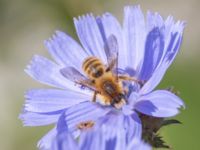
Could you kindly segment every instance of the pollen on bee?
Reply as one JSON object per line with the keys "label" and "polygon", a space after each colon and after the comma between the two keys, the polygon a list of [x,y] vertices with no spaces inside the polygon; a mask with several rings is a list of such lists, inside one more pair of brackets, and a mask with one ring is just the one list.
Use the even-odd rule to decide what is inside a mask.
{"label": "pollen on bee", "polygon": [[82,122],[77,125],[77,128],[81,130],[86,130],[93,127],[95,123],[92,121],[84,121],[86,122]]}
{"label": "pollen on bee", "polygon": [[107,106],[111,105],[110,98],[106,96],[101,94],[97,94],[97,102],[98,102],[103,105]]}

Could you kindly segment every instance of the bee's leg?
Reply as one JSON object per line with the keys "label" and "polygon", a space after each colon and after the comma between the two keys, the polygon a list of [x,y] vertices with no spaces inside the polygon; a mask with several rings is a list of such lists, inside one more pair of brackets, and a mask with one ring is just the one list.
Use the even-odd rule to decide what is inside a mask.
{"label": "bee's leg", "polygon": [[128,87],[124,87],[124,94],[127,95],[129,91]]}
{"label": "bee's leg", "polygon": [[137,78],[131,77],[127,75],[119,75],[118,78],[122,81],[132,81],[137,83],[142,86],[144,85],[145,81],[139,80]]}
{"label": "bee's leg", "polygon": [[94,93],[93,97],[92,102],[96,102],[96,97],[98,92],[96,91],[94,91]]}
{"label": "bee's leg", "polygon": [[92,90],[95,90],[93,85],[92,81],[88,80],[79,80],[81,81],[77,81],[74,83],[79,84]]}
{"label": "bee's leg", "polygon": [[131,77],[127,75],[119,75],[118,78],[123,81],[128,81],[141,82],[139,80],[133,77]]}

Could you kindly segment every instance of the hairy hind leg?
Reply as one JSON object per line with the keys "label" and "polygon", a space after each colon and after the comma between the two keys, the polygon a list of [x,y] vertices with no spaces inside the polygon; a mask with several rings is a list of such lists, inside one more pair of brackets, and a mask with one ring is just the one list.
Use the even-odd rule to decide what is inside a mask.
{"label": "hairy hind leg", "polygon": [[96,91],[94,91],[94,93],[93,97],[92,102],[96,102],[96,97],[98,92]]}

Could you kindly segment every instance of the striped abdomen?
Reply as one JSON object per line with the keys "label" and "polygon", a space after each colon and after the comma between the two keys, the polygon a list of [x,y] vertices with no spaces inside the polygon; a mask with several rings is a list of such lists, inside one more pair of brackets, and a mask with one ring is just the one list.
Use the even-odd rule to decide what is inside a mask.
{"label": "striped abdomen", "polygon": [[88,77],[93,78],[94,78],[94,79],[99,77],[102,76],[105,70],[105,67],[101,61],[101,60],[95,57],[88,57],[83,63],[82,67],[84,72],[85,72]]}

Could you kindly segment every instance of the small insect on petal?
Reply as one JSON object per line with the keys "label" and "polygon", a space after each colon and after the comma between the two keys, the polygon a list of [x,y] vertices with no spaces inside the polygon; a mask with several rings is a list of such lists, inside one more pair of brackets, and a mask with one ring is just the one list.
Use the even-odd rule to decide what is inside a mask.
{"label": "small insect on petal", "polygon": [[77,128],[81,130],[86,130],[92,128],[95,124],[95,122],[91,121],[84,121],[86,122],[82,122],[77,125]]}

